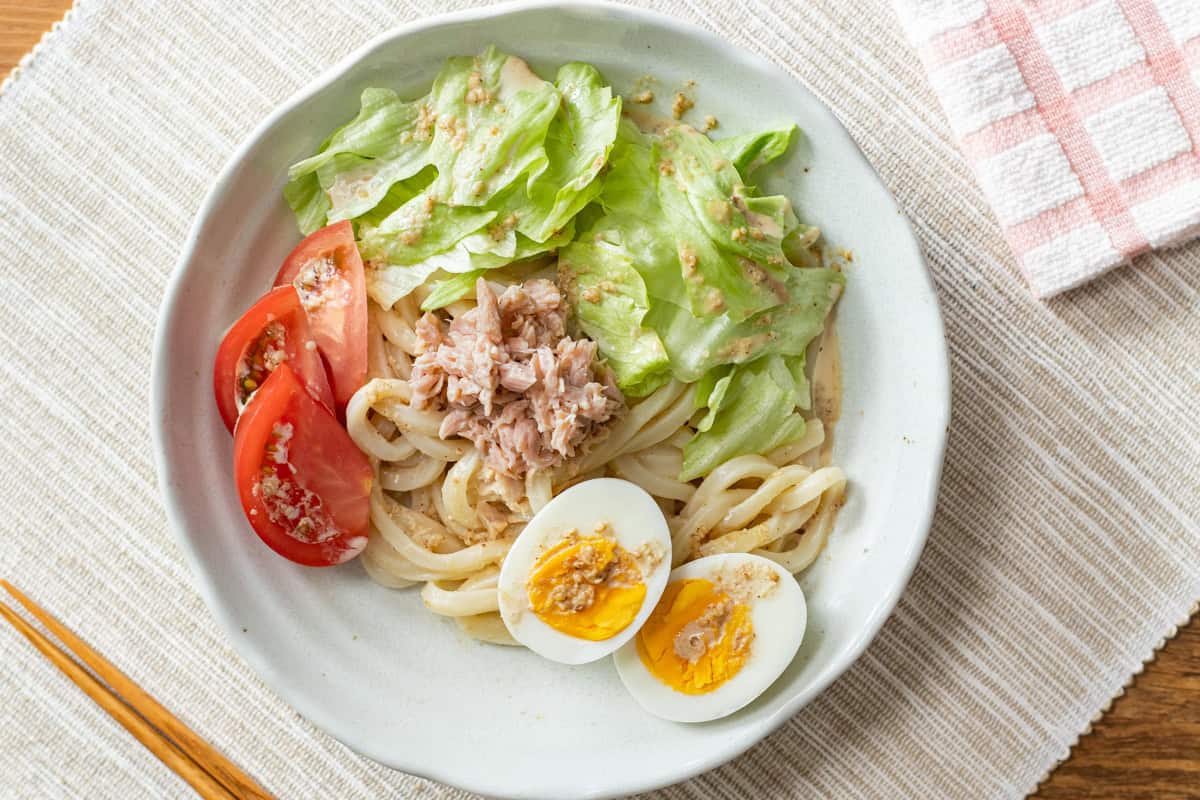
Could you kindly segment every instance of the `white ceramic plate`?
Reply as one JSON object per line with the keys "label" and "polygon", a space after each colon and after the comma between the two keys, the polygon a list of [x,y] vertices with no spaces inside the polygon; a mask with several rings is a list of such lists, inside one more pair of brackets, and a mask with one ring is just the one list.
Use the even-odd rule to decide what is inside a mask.
{"label": "white ceramic plate", "polygon": [[[204,597],[243,657],[284,699],[317,725],[365,756],[396,768],[491,795],[534,798],[603,797],[660,787],[714,767],[748,748],[801,708],[855,661],[890,613],[921,551],[934,506],[949,410],[948,362],[936,299],[916,241],[893,200],[831,111],[779,69],[690,25],[650,13],[608,5],[544,4],[498,7],[431,19],[385,34],[351,56],[273,113],[236,152],[205,201],[165,297],[155,345],[152,408],[156,455],[168,514]],[[825,553],[802,578],[811,620],[796,662],[768,692],[735,716],[702,725],[676,725],[649,716],[624,691],[609,660],[575,668],[544,661],[527,651],[484,645],[464,638],[455,625],[425,611],[415,591],[391,591],[371,583],[358,564],[319,570],[296,567],[263,547],[242,518],[231,475],[231,442],[215,410],[210,385],[213,356],[222,333],[269,285],[277,266],[299,237],[280,192],[289,164],[311,153],[328,131],[355,115],[361,89],[382,84],[410,97],[424,92],[445,56],[478,52],[490,43],[527,58],[546,76],[563,61],[582,59],[595,65],[622,92],[646,72],[657,77],[669,103],[670,88],[690,78],[697,82],[697,115],[715,114],[723,136],[795,120],[806,134],[766,188],[791,195],[802,219],[819,224],[831,242],[855,253],[839,315],[845,378],[844,412],[834,453],[851,481],[848,501]]]}

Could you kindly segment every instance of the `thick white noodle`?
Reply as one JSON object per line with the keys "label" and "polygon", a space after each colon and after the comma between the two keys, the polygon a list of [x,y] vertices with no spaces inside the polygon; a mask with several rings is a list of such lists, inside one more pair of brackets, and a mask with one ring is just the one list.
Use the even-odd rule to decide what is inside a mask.
{"label": "thick white noodle", "polygon": [[373,578],[375,572],[385,573],[405,585],[409,585],[440,578],[441,574],[419,567],[404,557],[375,529],[369,537],[367,547],[363,553],[364,565],[370,564],[367,570]]}
{"label": "thick white noodle", "polygon": [[449,578],[465,578],[485,567],[498,563],[506,553],[511,543],[507,540],[482,542],[448,553],[440,553],[415,541],[409,533],[427,533],[432,539],[445,531],[444,527],[427,516],[386,498],[380,488],[374,488],[371,497],[371,518],[379,533],[403,558],[422,568]]}
{"label": "thick white noodle", "polygon": [[536,513],[549,503],[553,496],[553,489],[551,476],[543,471],[535,471],[528,475],[526,481],[526,493],[532,513]]}
{"label": "thick white noodle", "polygon": [[672,476],[678,475],[678,469],[666,474],[655,470],[652,465],[647,465],[640,454],[618,456],[612,463],[612,468],[617,476],[635,483],[655,497],[685,501],[689,500],[696,489],[692,484],[681,481]]}
{"label": "thick white noodle", "polygon": [[493,644],[511,646],[520,646],[519,642],[512,638],[498,612],[472,616],[454,618],[464,633],[475,639]]}
{"label": "thick white noodle", "polygon": [[375,392],[365,391],[376,381],[372,381],[353,395],[347,406],[346,413],[347,430],[360,449],[373,458],[383,462],[403,462],[418,451],[403,435],[390,439],[383,435],[373,422],[370,416]]}
{"label": "thick white noodle", "polygon": [[[381,545],[374,543],[369,539],[367,549],[362,553],[361,560],[364,568],[370,578],[374,581],[389,588],[400,589],[416,585],[421,581],[408,579],[398,576],[404,569],[406,565],[398,563],[392,564],[390,559],[399,557],[391,555],[396,552],[385,542]],[[381,548],[385,548],[391,553],[380,553]],[[381,537],[373,537],[381,541]]]}
{"label": "thick white noodle", "polygon": [[805,528],[803,535],[797,537],[794,547],[777,551],[759,549],[752,552],[772,559],[791,572],[796,573],[810,566],[817,558],[824,546],[832,529],[836,515],[843,499],[845,482],[843,479],[821,499],[819,510],[811,522]]}
{"label": "thick white noodle", "polygon": [[470,589],[444,589],[437,581],[428,581],[421,591],[421,597],[427,608],[434,612],[445,616],[458,617],[469,616],[498,611],[498,594],[495,586]]}
{"label": "thick white noodle", "polygon": [[380,468],[380,484],[384,490],[392,492],[409,492],[432,484],[440,478],[445,468],[445,462],[421,456],[414,456],[403,461],[389,462]]}

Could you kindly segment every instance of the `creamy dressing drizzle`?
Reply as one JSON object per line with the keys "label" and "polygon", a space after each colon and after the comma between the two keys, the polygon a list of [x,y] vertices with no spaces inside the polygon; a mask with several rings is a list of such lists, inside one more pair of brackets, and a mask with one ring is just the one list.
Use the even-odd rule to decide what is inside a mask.
{"label": "creamy dressing drizzle", "polygon": [[375,165],[369,163],[338,174],[327,191],[327,195],[334,210],[340,210],[354,201],[369,196],[371,185],[377,176],[378,170]]}
{"label": "creamy dressing drizzle", "polygon": [[501,67],[499,85],[499,95],[502,100],[522,91],[537,90],[546,83],[533,72],[527,63],[523,59],[509,56]]}
{"label": "creamy dressing drizzle", "polygon": [[814,413],[824,424],[825,437],[819,452],[819,466],[831,466],[834,435],[834,427],[841,415],[842,389],[842,375],[839,344],[836,328],[836,305],[828,317],[823,333],[816,341],[811,380]]}
{"label": "creamy dressing drizzle", "polygon": [[642,132],[647,133],[661,134],[668,129],[682,124],[676,120],[661,116],[643,108],[628,108],[621,112],[635,123]]}
{"label": "creamy dressing drizzle", "polygon": [[744,187],[738,186],[734,191],[731,199],[733,203],[744,217],[748,225],[753,228],[757,228],[766,237],[776,239],[782,239],[784,235],[783,229],[775,219],[770,216],[756,212],[750,210],[745,202]]}

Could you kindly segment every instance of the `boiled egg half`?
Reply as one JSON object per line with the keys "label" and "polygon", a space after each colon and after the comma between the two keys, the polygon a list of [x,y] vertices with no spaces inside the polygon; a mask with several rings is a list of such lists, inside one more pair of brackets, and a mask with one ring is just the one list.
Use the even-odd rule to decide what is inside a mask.
{"label": "boiled egg half", "polygon": [[600,659],[629,642],[650,615],[663,592],[670,571],[671,541],[666,519],[651,496],[635,484],[620,479],[602,478],[581,482],[558,495],[532,518],[505,557],[499,579],[499,610],[511,635],[520,643],[547,659],[566,664],[582,664]]}
{"label": "boiled egg half", "polygon": [[701,558],[673,569],[660,601],[636,636],[615,653],[614,661],[623,684],[643,708],[654,715],[678,722],[702,722],[728,716],[751,702],[773,684],[795,657],[806,629],[807,612],[804,594],[793,576],[775,562],[756,555],[730,553]]}

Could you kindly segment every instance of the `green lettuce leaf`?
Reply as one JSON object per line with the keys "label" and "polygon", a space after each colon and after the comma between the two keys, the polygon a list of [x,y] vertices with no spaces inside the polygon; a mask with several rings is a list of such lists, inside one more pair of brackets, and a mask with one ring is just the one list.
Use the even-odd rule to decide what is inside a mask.
{"label": "green lettuce leaf", "polygon": [[301,233],[306,236],[327,224],[327,215],[331,205],[315,173],[311,173],[292,180],[285,185],[283,192],[286,201],[296,217],[297,226]]}
{"label": "green lettuce leaf", "polygon": [[479,56],[450,58],[435,80],[425,114],[435,120],[429,156],[440,172],[431,190],[442,201],[454,206],[482,206],[509,187],[519,176],[528,175],[530,181],[545,169],[548,161],[544,143],[548,128],[560,106],[560,94],[556,87],[537,76],[523,60],[490,48]]}
{"label": "green lettuce leaf", "polygon": [[297,216],[298,225],[306,233],[331,222],[354,218],[374,207],[386,194],[395,182],[415,175],[429,164],[429,136],[422,139],[413,134],[423,101],[402,102],[392,90],[368,87],[361,95],[359,115],[332,134],[314,155],[295,164],[289,170],[289,181],[284,193]]}
{"label": "green lettuce leaf", "polygon": [[[433,257],[430,261],[446,272],[457,273],[435,281],[431,285],[431,293],[421,305],[422,310],[432,310],[446,306],[469,294],[475,288],[475,278],[489,271],[505,267],[516,268],[569,243],[575,236],[574,223],[570,220],[555,235],[543,242],[536,242],[519,233],[514,234],[512,251],[504,247],[498,252],[473,253],[456,249],[448,253]],[[463,269],[470,269],[465,272],[457,272]]]}
{"label": "green lettuce leaf", "polygon": [[564,286],[577,323],[586,335],[594,341],[615,375],[618,386],[628,396],[639,397],[650,393],[670,379],[670,367],[666,351],[656,333],[641,324],[650,303],[645,285],[623,250],[603,242],[574,242],[559,251],[559,283]]}
{"label": "green lettuce leaf", "polygon": [[392,90],[381,88],[367,88],[361,93],[359,114],[351,121],[334,132],[316,154],[293,165],[289,170],[289,178],[293,179],[314,172],[339,154],[349,154],[372,159],[412,159],[427,164],[428,138],[422,139],[413,136],[403,137],[403,133],[412,131],[425,100],[403,101]]}
{"label": "green lettuce leaf", "polygon": [[[547,169],[546,135],[560,104],[560,90],[535,75],[524,61],[498,52],[494,47],[479,56],[448,59],[427,97],[405,104],[386,90],[367,90],[359,117],[333,134],[321,152],[292,168],[293,186],[288,194],[303,224],[313,224],[324,208],[326,220],[353,219],[358,223],[361,253],[369,261],[368,292],[387,308],[439,271],[454,275],[491,268],[555,247],[570,239],[563,234],[578,207],[567,201],[563,218],[549,221],[555,226],[536,242],[516,230],[518,216],[506,207]],[[315,174],[326,201],[316,195],[309,176]]]}
{"label": "green lettuce leaf", "polygon": [[[798,388],[794,360],[778,355],[772,355],[736,367],[723,379],[728,381],[715,408],[711,405],[714,397],[709,398],[711,419],[703,431],[697,433],[684,447],[680,480],[690,480],[703,476],[729,459],[746,454],[764,453],[800,438],[805,433],[806,421],[796,412]],[[802,362],[798,371],[803,374]]]}
{"label": "green lettuce leaf", "polygon": [[519,219],[517,231],[536,241],[543,241],[560,229],[600,192],[602,184],[597,178],[608,159],[615,140],[620,119],[621,102],[592,66],[580,63],[568,63],[558,70],[556,85],[562,97],[562,106],[549,125],[544,145],[547,158],[546,168],[529,182],[526,193],[515,198],[513,208]]}
{"label": "green lettuce leaf", "polygon": [[[535,75],[523,61],[490,48],[480,56],[448,59],[427,97],[403,102],[391,90],[374,88],[363,91],[360,111],[356,118],[333,133],[316,154],[292,166],[285,195],[305,232],[333,221],[352,218],[368,231],[367,246],[374,256],[395,264],[415,264],[442,250],[449,250],[500,214],[497,197],[514,195],[510,188],[522,174],[528,183],[546,169],[548,160],[543,142],[560,103],[559,89]],[[406,185],[398,194],[394,187],[425,173],[433,179],[417,181],[424,196],[414,196]],[[386,199],[386,214],[375,211]],[[562,227],[572,214],[568,213],[555,228]]]}
{"label": "green lettuce leaf", "polygon": [[656,219],[661,217],[661,209],[657,197],[657,175],[653,160],[653,138],[642,131],[630,119],[621,118],[609,160],[609,170],[605,176],[603,188],[598,200],[600,205],[611,214],[628,214],[635,218]]}
{"label": "green lettuce leaf", "polygon": [[403,205],[424,192],[437,175],[436,170],[431,164],[410,178],[396,182],[373,208],[354,218],[357,229],[362,230],[378,226],[381,222]]}
{"label": "green lettuce leaf", "polygon": [[798,127],[794,124],[786,127],[730,137],[718,140],[714,143],[716,147],[745,180],[760,167],[780,157],[788,150],[798,131]]}
{"label": "green lettuce leaf", "polygon": [[[785,261],[781,269],[786,302],[737,321],[728,313],[700,316],[693,314],[684,276],[681,271],[676,246],[675,218],[669,217],[659,205],[657,183],[669,180],[654,167],[654,138],[623,119],[598,204],[609,212],[593,221],[582,237],[585,241],[605,243],[619,249],[643,279],[650,302],[641,323],[657,332],[669,355],[672,373],[683,382],[694,382],[706,377],[715,366],[747,362],[774,353],[791,356],[802,355],[811,340],[822,330],[824,321],[845,283],[841,273],[823,268],[798,269]],[[798,245],[803,238],[792,233],[801,229],[785,199],[778,197],[747,197],[737,196],[753,219],[765,218]],[[774,240],[767,252],[782,254],[781,240]]]}
{"label": "green lettuce leaf", "polygon": [[708,411],[705,416],[700,419],[696,427],[699,432],[708,431],[712,426],[728,392],[732,379],[733,368],[727,366],[713,369],[702,378],[700,383],[704,385],[705,390],[702,399],[700,392],[697,392],[696,407],[701,408],[707,407]]}
{"label": "green lettuce leaf", "polygon": [[683,304],[687,303],[673,232],[658,199],[658,173],[653,159],[654,137],[643,132],[629,119],[622,118],[597,206],[608,212],[583,229],[594,240],[598,238],[620,247],[641,275],[651,298]]}
{"label": "green lettuce leaf", "polygon": [[787,197],[751,197],[736,170],[707,137],[688,125],[678,125],[668,128],[654,149],[659,174],[658,197],[673,229],[690,309],[697,318],[724,313],[738,321],[787,301],[787,268],[780,242],[798,224]]}
{"label": "green lettuce leaf", "polygon": [[382,159],[368,159],[348,154],[340,154],[316,170],[317,178],[328,201],[327,224],[349,219],[354,220],[372,212],[387,199],[395,188],[399,192],[411,192],[409,181],[415,181],[418,175],[432,173],[432,169],[427,165]]}
{"label": "green lettuce leaf", "polygon": [[389,308],[398,300],[406,296],[440,269],[455,273],[473,270],[471,255],[515,250],[515,242],[510,242],[511,231],[493,237],[486,226],[496,217],[497,211],[436,203],[428,194],[421,194],[404,204],[375,227],[364,229],[359,245],[360,252],[367,263],[366,281],[368,294],[384,308]]}
{"label": "green lettuce leaf", "polygon": [[600,240],[621,248],[642,277],[650,298],[687,305],[687,299],[674,243],[674,236],[659,216],[636,216],[625,211],[606,215],[594,222],[588,234],[593,241]]}
{"label": "green lettuce leaf", "polygon": [[[364,227],[360,241],[360,251],[365,259],[383,261],[392,266],[413,265],[452,248],[467,237],[476,234],[489,239],[485,226],[494,220],[499,212],[483,208],[449,205],[438,201],[426,191],[408,200],[374,227]],[[492,242],[478,242],[480,252],[505,242],[511,232],[509,228],[496,236]]]}
{"label": "green lettuce leaf", "polygon": [[422,311],[431,311],[445,307],[463,298],[472,292],[478,278],[485,274],[488,270],[479,269],[468,272],[452,275],[446,278],[434,281],[430,285],[430,293],[422,303],[420,307]]}
{"label": "green lettuce leaf", "polygon": [[673,302],[653,302],[646,316],[645,324],[657,332],[668,352],[674,375],[685,382],[697,381],[714,366],[747,362],[771,354],[794,356],[803,354],[809,343],[822,331],[826,317],[841,293],[845,280],[841,273],[830,269],[789,267],[785,283],[789,301],[737,323],[727,315],[696,319],[687,309]]}
{"label": "green lettuce leaf", "polygon": [[809,343],[823,330],[825,319],[844,288],[845,277],[833,269],[786,267],[787,302],[737,322],[726,313],[700,318],[692,315],[669,235],[654,224],[622,214],[610,214],[598,220],[583,238],[617,247],[642,276],[650,301],[642,323],[657,332],[669,355],[673,375],[684,382],[698,381],[718,365],[742,363],[773,353],[792,356],[803,354]]}
{"label": "green lettuce leaf", "polygon": [[693,407],[698,410],[707,407],[713,392],[719,379],[727,375],[731,368],[725,367],[711,370],[700,378],[695,384],[695,390],[693,396]]}
{"label": "green lettuce leaf", "polygon": [[795,389],[795,403],[797,407],[806,411],[811,410],[812,402],[812,396],[810,384],[805,370],[806,358],[806,351],[798,355],[785,358],[785,362],[791,371]]}

